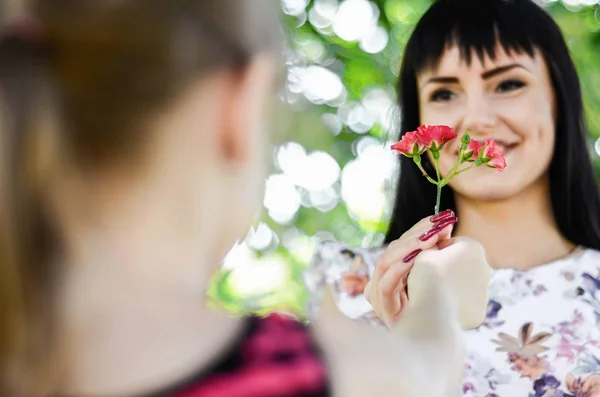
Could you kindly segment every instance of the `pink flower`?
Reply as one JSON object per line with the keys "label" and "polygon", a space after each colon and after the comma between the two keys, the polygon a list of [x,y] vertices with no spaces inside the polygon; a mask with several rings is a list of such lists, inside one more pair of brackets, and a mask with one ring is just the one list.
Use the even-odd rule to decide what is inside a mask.
{"label": "pink flower", "polygon": [[399,153],[411,158],[415,156],[423,153],[426,149],[424,145],[418,140],[416,132],[406,132],[400,141],[394,144],[393,144],[391,148]]}
{"label": "pink flower", "polygon": [[438,151],[442,149],[447,142],[457,137],[457,135],[452,128],[444,125],[427,126],[423,125],[418,127],[416,134],[419,141],[423,145],[428,149],[434,151]]}
{"label": "pink flower", "polygon": [[[435,214],[439,214],[442,187],[448,184],[453,177],[472,168],[482,165],[502,171],[506,168],[506,161],[501,149],[493,139],[488,139],[483,142],[472,140],[467,130],[460,138],[460,152],[455,164],[449,173],[442,178],[439,169],[440,150],[450,141],[458,137],[451,127],[443,125],[420,125],[416,131],[406,132],[400,141],[392,145],[391,149],[412,159],[423,175],[429,182],[437,186],[436,204],[434,208]],[[432,162],[436,172],[437,180],[431,177],[422,165],[421,155],[427,151],[431,152]],[[459,168],[465,162],[474,163],[465,167]]]}
{"label": "pink flower", "polygon": [[505,169],[507,164],[502,151],[497,145],[493,139],[488,139],[484,142],[485,148],[483,149],[482,158],[485,165],[491,168],[495,168],[502,172]]}
{"label": "pink flower", "polygon": [[482,142],[474,140],[470,140],[463,154],[463,158],[465,162],[466,161],[472,162],[476,161],[480,153],[480,152],[484,145]]}

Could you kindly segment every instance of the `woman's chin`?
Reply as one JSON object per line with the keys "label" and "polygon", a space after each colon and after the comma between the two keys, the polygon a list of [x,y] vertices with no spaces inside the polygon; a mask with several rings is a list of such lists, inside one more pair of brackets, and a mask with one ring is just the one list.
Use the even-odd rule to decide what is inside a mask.
{"label": "woman's chin", "polygon": [[514,195],[518,189],[515,185],[516,181],[507,174],[485,167],[470,171],[455,178],[451,181],[450,185],[456,194],[473,200],[488,201],[497,201],[506,199]]}

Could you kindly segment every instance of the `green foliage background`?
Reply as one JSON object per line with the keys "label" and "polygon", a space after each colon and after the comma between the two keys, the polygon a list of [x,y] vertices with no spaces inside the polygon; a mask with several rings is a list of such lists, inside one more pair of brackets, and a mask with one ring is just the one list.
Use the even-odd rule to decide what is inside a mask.
{"label": "green foliage background", "polygon": [[[243,292],[244,276],[237,275],[237,282],[232,282],[241,264],[234,259],[216,275],[209,294],[214,304],[238,314],[276,309],[286,309],[302,314],[307,295],[301,279],[301,272],[308,264],[316,236],[324,235],[354,245],[377,244],[387,224],[385,214],[379,217],[363,216],[352,211],[341,198],[333,208],[319,209],[304,200],[291,222],[278,222],[271,218],[266,208],[261,218],[272,234],[271,242],[265,247],[252,251],[250,267],[268,260],[285,267],[285,275],[276,286],[260,293]],[[377,24],[387,32],[389,40],[384,50],[374,54],[364,51],[357,41],[345,41],[336,35],[331,27],[315,26],[310,17],[316,0],[281,0],[284,13],[283,25],[289,40],[288,67],[305,67],[319,64],[338,75],[347,92],[344,103],[360,102],[370,89],[379,88],[393,96],[403,47],[417,20],[431,4],[431,0],[370,0],[380,13]],[[278,144],[294,141],[304,147],[307,153],[321,151],[328,153],[343,169],[356,158],[356,143],[369,135],[384,144],[394,132],[389,125],[377,122],[365,133],[357,133],[345,124],[333,134],[323,121],[323,115],[337,115],[344,104],[314,104],[297,91],[291,94],[295,82],[288,78],[278,122]],[[570,2],[556,1],[545,5],[566,36],[583,85],[591,147],[600,153],[600,8],[599,4],[575,5]],[[594,158],[600,180],[600,159],[595,153]],[[295,186],[302,198],[309,193],[300,186]],[[288,234],[295,236],[290,243],[284,244]],[[276,161],[272,173],[281,172]],[[340,184],[338,180],[333,188],[339,192]],[[252,275],[252,267],[244,273]],[[324,0],[330,4],[337,0]]]}

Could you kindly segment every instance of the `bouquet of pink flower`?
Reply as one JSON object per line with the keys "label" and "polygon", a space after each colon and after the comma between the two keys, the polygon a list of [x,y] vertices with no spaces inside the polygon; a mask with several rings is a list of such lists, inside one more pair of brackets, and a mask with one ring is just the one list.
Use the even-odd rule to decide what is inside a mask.
{"label": "bouquet of pink flower", "polygon": [[[493,139],[488,139],[483,142],[472,140],[467,132],[460,138],[461,144],[456,163],[446,175],[442,177],[439,168],[439,152],[450,141],[458,137],[451,127],[442,125],[430,126],[422,125],[415,131],[405,133],[400,141],[392,145],[392,149],[414,161],[428,181],[437,186],[437,196],[435,210],[435,214],[439,214],[440,208],[441,188],[447,185],[453,177],[475,167],[482,165],[502,171],[506,168],[506,161],[501,150]],[[436,174],[436,180],[429,176],[421,164],[421,156],[427,151],[431,152],[434,167]],[[469,164],[461,168],[464,163]]]}

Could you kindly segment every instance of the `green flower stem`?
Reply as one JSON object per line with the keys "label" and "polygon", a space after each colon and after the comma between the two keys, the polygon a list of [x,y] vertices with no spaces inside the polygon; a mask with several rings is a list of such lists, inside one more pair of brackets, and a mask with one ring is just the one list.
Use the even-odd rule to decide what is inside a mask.
{"label": "green flower stem", "polygon": [[420,156],[414,156],[413,159],[414,163],[418,166],[419,169],[429,182],[437,185],[439,183],[432,178],[431,178],[424,169],[421,163]]}
{"label": "green flower stem", "polygon": [[460,165],[466,161],[463,158],[466,150],[470,141],[470,137],[468,133],[466,133],[461,139],[461,145],[455,165],[450,170],[444,178],[441,177],[439,167],[439,159],[440,157],[439,150],[431,150],[435,168],[437,181],[430,177],[423,168],[421,164],[421,159],[419,155],[413,157],[413,160],[418,167],[429,182],[436,185],[437,190],[436,203],[434,210],[434,214],[436,215],[440,212],[441,196],[441,191],[442,187],[448,184],[453,177],[482,164],[483,160],[479,159],[469,166],[459,170]]}
{"label": "green flower stem", "polygon": [[464,150],[465,150],[467,145],[463,144],[460,149],[459,152],[456,163],[455,164],[451,170],[449,171],[447,175],[444,179],[448,179],[448,182],[453,176],[453,175],[457,170],[459,166],[463,163],[462,158],[464,154]]}
{"label": "green flower stem", "polygon": [[440,210],[441,192],[442,187],[441,182],[442,182],[439,169],[439,151],[436,151],[432,153],[434,158],[436,175],[437,177],[437,190],[436,203],[434,211],[435,216],[436,215],[438,214]]}
{"label": "green flower stem", "polygon": [[433,184],[438,184],[438,182],[434,180],[434,179],[429,176],[423,168],[421,164],[417,164],[419,169],[420,169],[423,174],[423,176],[425,176],[427,180]]}
{"label": "green flower stem", "polygon": [[440,209],[441,193],[442,185],[438,183],[437,187],[436,206],[435,205],[434,215],[436,215],[439,213]]}
{"label": "green flower stem", "polygon": [[477,164],[473,163],[472,165],[456,172],[454,176],[458,175],[470,169],[477,167],[480,164]]}
{"label": "green flower stem", "polygon": [[457,171],[455,170],[446,177],[441,181],[441,187],[445,186],[449,183],[452,178],[466,171],[476,167],[480,165],[480,164],[473,163],[473,164],[469,166]]}

